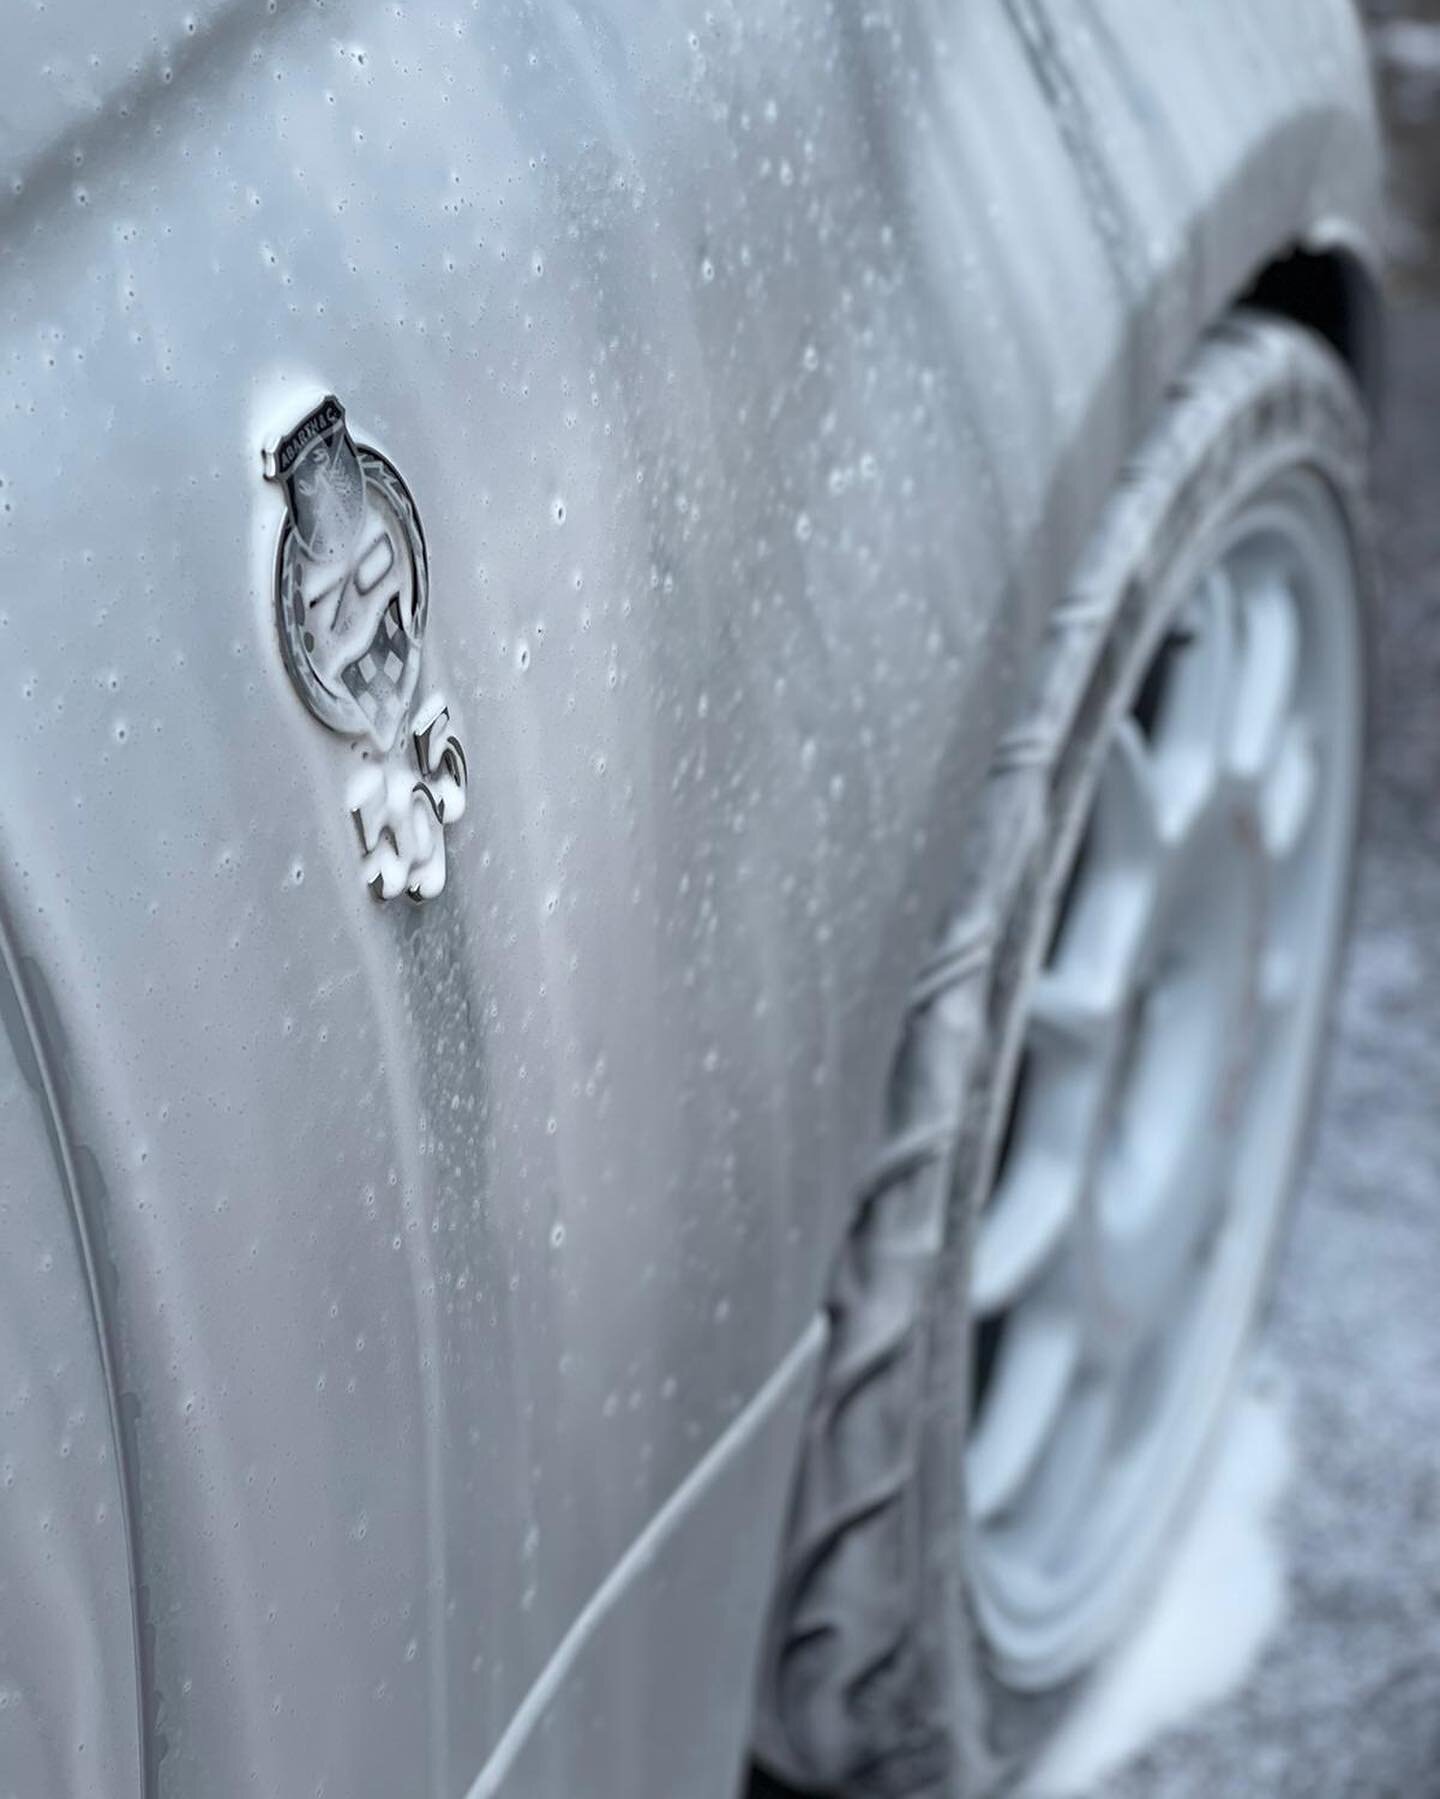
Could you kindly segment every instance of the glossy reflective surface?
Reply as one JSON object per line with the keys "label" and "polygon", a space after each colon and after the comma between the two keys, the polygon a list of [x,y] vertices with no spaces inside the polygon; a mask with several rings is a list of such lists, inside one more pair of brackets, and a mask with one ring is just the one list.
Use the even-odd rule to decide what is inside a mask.
{"label": "glossy reflective surface", "polygon": [[[759,13],[694,5],[351,6],[54,2],[8,18],[0,114],[0,843],[9,933],[46,993],[73,1210],[93,1255],[132,1525],[148,1790],[451,1794],[467,1790],[607,1575],[809,1329],[874,1133],[907,985],[944,905],[952,855],[1031,642],[1136,434],[1201,328],[1280,244],[1366,218],[1374,166],[1357,41],[1339,5],[1172,7],[898,6],[839,16],[810,1]],[[260,448],[328,391],[414,492],[431,557],[426,669],[462,719],[470,785],[439,900],[375,907],[358,880],[343,747],[297,703],[273,633],[276,497],[258,477]],[[692,1633],[631,1634],[644,1691],[707,1745],[721,1793],[742,1755],[759,1606]],[[746,1435],[746,1493],[760,1543],[778,1537],[797,1426]],[[597,1795],[645,1788],[641,1720],[590,1765]],[[554,1723],[574,1755],[600,1740],[580,1703]],[[721,1506],[688,1514],[709,1555],[735,1525]]]}

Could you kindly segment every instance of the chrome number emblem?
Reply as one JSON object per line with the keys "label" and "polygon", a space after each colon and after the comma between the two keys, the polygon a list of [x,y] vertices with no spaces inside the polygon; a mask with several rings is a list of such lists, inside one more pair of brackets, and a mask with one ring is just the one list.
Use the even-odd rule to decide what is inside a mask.
{"label": "chrome number emblem", "polygon": [[294,685],[314,716],[330,729],[355,740],[362,759],[346,796],[359,834],[365,879],[378,899],[408,893],[417,900],[438,895],[445,883],[445,828],[458,820],[465,809],[466,760],[444,699],[435,694],[413,709],[428,605],[428,564],[424,538],[412,497],[395,468],[374,450],[351,441],[340,401],[329,395],[264,454],[264,474],[283,489],[288,514],[281,528],[276,567],[276,614],[282,653]]}

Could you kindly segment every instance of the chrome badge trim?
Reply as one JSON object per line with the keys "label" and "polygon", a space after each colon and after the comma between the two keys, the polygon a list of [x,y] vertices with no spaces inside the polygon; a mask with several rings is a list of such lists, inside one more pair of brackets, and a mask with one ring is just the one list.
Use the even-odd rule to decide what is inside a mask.
{"label": "chrome badge trim", "polygon": [[316,720],[354,741],[363,761],[348,787],[347,800],[360,840],[364,878],[376,898],[432,898],[444,889],[446,871],[445,832],[464,812],[468,765],[443,696],[431,695],[410,715],[418,683],[429,596],[428,553],[414,500],[396,468],[375,450],[350,438],[344,407],[328,394],[261,456],[265,478],[282,489],[286,507],[275,559],[275,616],[282,654],[293,684]]}

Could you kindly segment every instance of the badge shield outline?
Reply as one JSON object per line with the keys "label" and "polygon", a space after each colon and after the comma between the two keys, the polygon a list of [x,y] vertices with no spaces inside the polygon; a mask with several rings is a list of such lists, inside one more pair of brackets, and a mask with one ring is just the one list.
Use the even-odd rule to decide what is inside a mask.
{"label": "badge shield outline", "polygon": [[416,691],[428,605],[428,554],[414,501],[398,471],[373,448],[352,441],[340,401],[332,393],[320,401],[263,458],[265,478],[282,487],[287,507],[276,555],[275,591],[277,632],[291,680],[315,717],[336,733],[369,740],[384,755],[393,747]]}

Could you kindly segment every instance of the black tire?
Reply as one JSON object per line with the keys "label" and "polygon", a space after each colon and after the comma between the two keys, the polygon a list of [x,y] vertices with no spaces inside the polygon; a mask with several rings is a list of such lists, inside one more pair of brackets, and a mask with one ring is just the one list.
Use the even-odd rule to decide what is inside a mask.
{"label": "black tire", "polygon": [[1366,486],[1369,426],[1351,374],[1323,342],[1291,323],[1246,312],[1229,319],[1206,339],[1112,500],[1090,552],[1047,627],[1024,710],[999,747],[975,830],[958,860],[961,904],[917,982],[891,1085],[889,1139],[860,1198],[829,1298],[832,1333],[827,1364],[807,1429],[760,1686],[756,1753],[762,1766],[800,1790],[851,1799],[986,1792],[1043,1745],[1079,1687],[1020,1692],[996,1670],[966,1589],[964,1469],[972,1339],[965,1311],[972,1226],[991,1171],[1017,1039],[1015,994],[1039,956],[1070,862],[1076,822],[1093,778],[1101,729],[1148,642],[1173,569],[1250,495],[1288,468],[1312,468],[1329,485],[1349,528],[1362,603],[1374,612]]}

